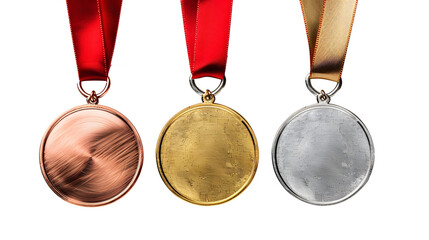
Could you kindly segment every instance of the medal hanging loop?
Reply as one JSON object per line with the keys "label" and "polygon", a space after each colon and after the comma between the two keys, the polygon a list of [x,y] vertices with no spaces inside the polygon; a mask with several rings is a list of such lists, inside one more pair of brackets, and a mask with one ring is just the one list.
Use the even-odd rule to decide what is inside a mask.
{"label": "medal hanging loop", "polygon": [[198,94],[200,95],[204,95],[207,91],[211,91],[209,92],[214,95],[220,92],[224,87],[226,83],[226,77],[222,78],[220,81],[219,85],[212,91],[208,90],[208,89],[205,91],[201,90],[197,85],[196,86],[195,79],[192,78],[192,74],[189,78],[190,85],[193,90]]}
{"label": "medal hanging loop", "polygon": [[[119,22],[122,0],[67,0],[67,4],[71,30],[77,65],[79,76],[78,88],[80,93],[87,98],[90,96],[96,96],[97,99],[105,95],[110,86],[110,80],[108,76],[115,44]],[[88,94],[82,87],[82,81],[106,81],[106,86],[101,92],[94,95],[94,93]]]}
{"label": "medal hanging loop", "polygon": [[311,93],[317,97],[317,101],[320,102],[328,103],[330,102],[330,98],[341,89],[342,85],[342,79],[341,76],[338,82],[337,82],[335,87],[334,88],[334,89],[327,93],[323,90],[320,91],[320,92],[316,90],[313,86],[310,78],[309,77],[309,73],[306,77],[305,82],[308,89]]}
{"label": "medal hanging loop", "polygon": [[111,82],[109,77],[107,77],[107,80],[103,89],[98,93],[93,90],[91,93],[87,93],[83,88],[82,85],[82,81],[79,81],[77,85],[79,92],[87,99],[87,103],[90,104],[98,104],[99,100],[98,99],[104,96],[110,88]]}
{"label": "medal hanging loop", "polygon": [[[107,76],[106,81],[104,88],[98,93],[96,93],[94,94],[98,97],[96,98],[100,98],[104,96],[110,88],[111,82],[109,76],[108,78]],[[79,91],[83,96],[87,98],[91,95],[93,95],[93,93],[91,93],[96,91],[93,91],[90,93],[88,93],[83,89],[82,82],[83,81],[79,81],[77,85]]]}
{"label": "medal hanging loop", "polygon": [[[355,14],[358,0],[300,0],[305,22],[310,50],[311,70],[308,79],[323,79],[338,82],[340,82],[341,77],[346,54]],[[333,90],[338,90],[337,87]]]}
{"label": "medal hanging loop", "polygon": [[233,0],[181,0],[183,19],[187,46],[189,62],[192,75],[189,80],[193,90],[202,96],[206,92],[197,87],[194,80],[199,78],[208,77],[216,78],[221,80],[220,85],[215,90],[211,91],[213,95],[217,93],[224,87],[226,81],[225,74],[231,22],[232,8]]}

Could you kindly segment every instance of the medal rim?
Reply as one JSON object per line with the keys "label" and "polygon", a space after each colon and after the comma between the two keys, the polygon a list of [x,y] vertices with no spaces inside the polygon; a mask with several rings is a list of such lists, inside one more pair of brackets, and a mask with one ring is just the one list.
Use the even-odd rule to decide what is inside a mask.
{"label": "medal rim", "polygon": [[[255,133],[246,119],[233,109],[221,104],[205,102],[192,105],[183,109],[174,115],[164,126],[158,138],[156,149],[156,156],[158,171],[164,183],[171,192],[175,195],[181,199],[193,204],[204,206],[218,205],[229,201],[235,198],[247,189],[247,188],[252,182],[256,174],[259,163],[259,149]],[[242,187],[233,194],[228,197],[221,200],[208,202],[200,201],[188,198],[177,191],[169,182],[162,169],[161,158],[161,147],[165,134],[175,121],[185,114],[191,111],[201,108],[205,108],[206,107],[211,107],[220,109],[228,112],[239,119],[246,127],[252,139],[255,159],[251,174],[248,179]]]}
{"label": "medal rim", "polygon": [[[372,138],[368,129],[360,118],[355,114],[349,110],[341,106],[335,104],[325,103],[317,103],[302,108],[295,112],[284,121],[281,126],[278,130],[274,139],[271,152],[272,156],[272,162],[275,173],[279,181],[286,190],[293,196],[302,201],[310,204],[322,206],[331,205],[337,204],[347,200],[353,196],[358,192],[365,186],[369,179],[372,173],[374,165],[375,159],[375,151],[374,144]],[[281,175],[278,166],[277,155],[276,157],[278,143],[281,135],[287,126],[296,118],[300,115],[304,113],[319,108],[329,108],[338,110],[346,114],[356,121],[361,127],[365,134],[368,141],[370,152],[370,156],[369,161],[370,165],[362,182],[355,189],[345,196],[336,200],[325,202],[315,201],[307,199],[294,192],[288,185]]]}
{"label": "medal rim", "polygon": [[[67,202],[71,203],[75,205],[87,207],[94,207],[103,206],[114,202],[120,199],[130,191],[137,181],[141,172],[144,158],[144,154],[142,142],[139,134],[137,130],[128,118],[118,111],[112,108],[102,105],[88,104],[84,104],[72,108],[62,114],[49,126],[44,135],[41,142],[39,150],[39,162],[42,174],[47,184],[54,193],[62,199]],[[133,132],[136,138],[137,143],[138,147],[139,156],[137,168],[135,173],[132,179],[128,185],[118,194],[113,197],[103,201],[89,203],[89,202],[80,201],[62,194],[51,182],[44,166],[44,152],[46,145],[47,140],[50,134],[55,127],[64,119],[72,114],[80,111],[89,110],[95,110],[93,109],[104,111],[116,116],[122,120]]]}

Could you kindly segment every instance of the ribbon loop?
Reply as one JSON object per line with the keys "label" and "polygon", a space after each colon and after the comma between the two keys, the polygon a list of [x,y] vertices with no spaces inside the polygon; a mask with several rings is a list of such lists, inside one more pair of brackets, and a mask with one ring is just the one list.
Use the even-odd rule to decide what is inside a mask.
{"label": "ribbon loop", "polygon": [[211,77],[220,79],[224,78],[226,66],[229,39],[233,0],[181,0],[184,26],[188,52],[189,61],[192,75],[194,79],[205,77]]}
{"label": "ribbon loop", "polygon": [[67,4],[71,29],[79,76],[80,81],[93,80],[107,80],[115,44],[118,27],[121,8],[122,0],[67,0]]}
{"label": "ribbon loop", "polygon": [[343,68],[348,45],[357,5],[358,0],[300,0],[305,22],[309,44],[311,64],[310,79],[317,78],[329,80],[337,82],[340,80]]}

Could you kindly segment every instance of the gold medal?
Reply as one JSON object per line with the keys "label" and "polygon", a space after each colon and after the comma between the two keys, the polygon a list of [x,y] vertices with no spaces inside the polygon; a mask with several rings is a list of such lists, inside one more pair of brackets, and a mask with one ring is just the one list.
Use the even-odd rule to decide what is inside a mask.
{"label": "gold medal", "polygon": [[258,161],[258,147],[256,138],[253,131],[248,123],[240,114],[228,107],[214,103],[214,95],[208,92],[203,97],[203,103],[197,104],[184,109],[171,118],[162,131],[159,137],[157,147],[157,162],[160,175],[167,186],[175,195],[191,203],[202,205],[211,205],[223,203],[232,199],[241,193],[251,182],[256,172]]}
{"label": "gold medal", "polygon": [[[212,205],[224,203],[239,195],[251,182],[256,172],[258,161],[258,147],[256,137],[247,121],[239,114],[231,108],[215,103],[215,96],[225,85],[226,81],[225,74],[232,9],[232,0],[223,1],[211,0],[205,1],[201,5],[200,1],[188,0],[182,0],[182,10],[191,71],[190,84],[193,90],[201,96],[203,103],[197,104],[184,109],[171,118],[162,130],[157,143],[157,163],[160,174],[167,187],[176,195],[186,201],[201,205]],[[203,91],[195,85],[195,79],[201,79],[206,77],[220,79],[220,84],[216,89]]]}

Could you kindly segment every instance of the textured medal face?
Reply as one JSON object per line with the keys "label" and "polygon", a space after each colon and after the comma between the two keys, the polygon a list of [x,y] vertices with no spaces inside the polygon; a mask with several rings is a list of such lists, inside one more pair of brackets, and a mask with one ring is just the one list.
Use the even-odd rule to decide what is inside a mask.
{"label": "textured medal face", "polygon": [[53,191],[63,199],[71,203],[83,206],[98,206],[110,203],[120,198],[133,186],[139,175],[143,161],[143,150],[140,138],[134,126],[120,113],[108,107],[90,104],[77,107],[68,111],[52,124],[43,138],[40,150],[40,161],[42,172],[46,181]]}
{"label": "textured medal face", "polygon": [[251,128],[245,119],[233,110],[225,106],[206,102],[188,107],[177,114],[166,124],[159,137],[157,148],[157,159],[159,172],[163,180],[170,190],[179,197],[194,204],[207,205],[219,204],[232,199],[242,192],[251,182],[257,169],[258,159],[258,148],[255,136]]}
{"label": "textured medal face", "polygon": [[294,196],[306,202],[319,205],[325,205],[334,204],[345,200],[357,192],[367,181],[372,171],[374,160],[374,149],[370,134],[359,118],[346,109],[335,105],[322,103],[310,106],[302,109],[293,115],[283,124],[278,133],[273,146],[273,163],[277,176],[284,187]]}

